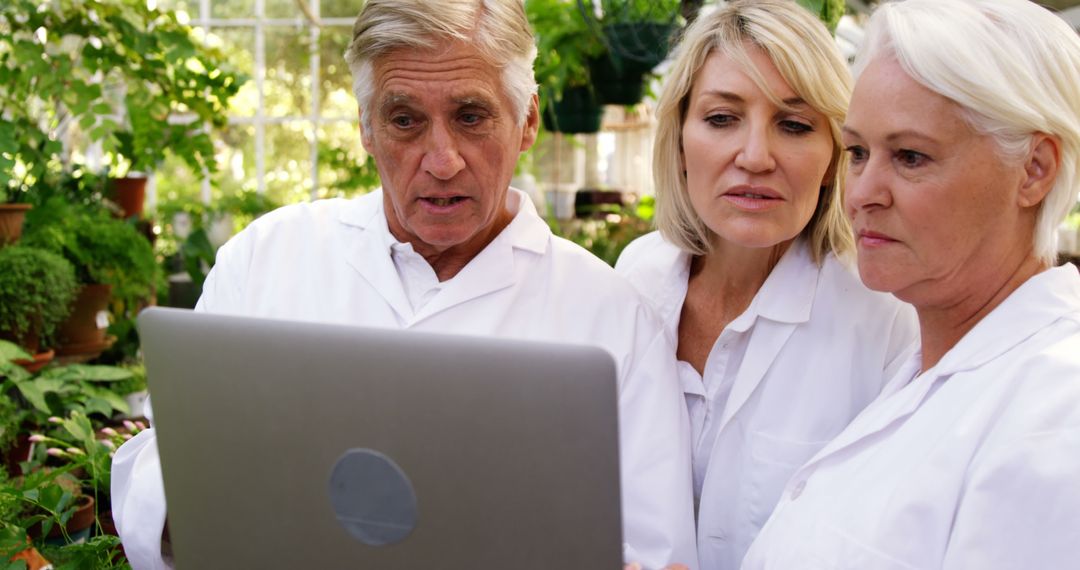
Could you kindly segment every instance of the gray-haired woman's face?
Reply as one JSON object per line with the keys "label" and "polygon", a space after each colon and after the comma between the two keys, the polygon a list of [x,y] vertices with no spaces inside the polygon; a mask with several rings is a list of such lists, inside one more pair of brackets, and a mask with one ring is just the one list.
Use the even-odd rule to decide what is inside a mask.
{"label": "gray-haired woman's face", "polygon": [[1034,212],[1020,205],[1019,192],[1026,178],[1024,164],[1008,164],[1000,158],[994,139],[974,131],[963,118],[960,106],[913,80],[893,58],[873,60],[857,80],[842,139],[851,159],[845,194],[845,208],[856,232],[859,270],[864,283],[872,289],[890,292],[917,306],[948,304],[991,282],[1003,261],[1031,251]]}

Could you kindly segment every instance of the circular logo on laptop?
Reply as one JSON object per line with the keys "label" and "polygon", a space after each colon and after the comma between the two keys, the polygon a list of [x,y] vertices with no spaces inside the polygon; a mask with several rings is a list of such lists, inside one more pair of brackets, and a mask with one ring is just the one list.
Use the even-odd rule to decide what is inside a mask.
{"label": "circular logo on laptop", "polygon": [[378,451],[358,448],[348,450],[335,464],[331,472],[329,484],[329,499],[339,522],[353,538],[367,545],[382,546],[399,542],[405,539],[415,527],[417,519],[417,500],[411,482],[400,467],[390,458]]}

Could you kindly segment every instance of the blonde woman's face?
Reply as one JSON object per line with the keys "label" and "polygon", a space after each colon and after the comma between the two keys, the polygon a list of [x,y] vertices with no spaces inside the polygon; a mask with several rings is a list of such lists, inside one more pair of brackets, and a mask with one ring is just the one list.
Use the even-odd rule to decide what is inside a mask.
{"label": "blonde woman's face", "polygon": [[760,248],[771,247],[794,238],[806,227],[816,208],[821,187],[827,183],[833,148],[827,117],[802,100],[785,81],[766,54],[757,47],[747,46],[750,60],[769,88],[788,108],[777,106],[757,85],[740,64],[721,52],[711,53],[695,78],[682,131],[682,153],[690,200],[697,214],[711,231],[714,239],[745,247]]}

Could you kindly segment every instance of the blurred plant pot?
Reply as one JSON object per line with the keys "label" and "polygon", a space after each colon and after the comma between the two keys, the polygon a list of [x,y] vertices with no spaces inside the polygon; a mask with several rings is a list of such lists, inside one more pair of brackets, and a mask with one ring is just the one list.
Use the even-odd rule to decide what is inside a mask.
{"label": "blurred plant pot", "polygon": [[24,433],[20,432],[16,436],[14,443],[3,455],[4,466],[10,476],[15,477],[22,474],[18,464],[29,460],[33,451],[34,444],[29,440],[29,433]]}
{"label": "blurred plant pot", "polygon": [[86,362],[97,357],[115,343],[116,337],[105,335],[109,324],[107,309],[111,296],[111,286],[100,284],[87,284],[82,287],[72,306],[71,314],[58,328],[59,345],[56,350],[57,361],[66,364]]}
{"label": "blurred plant pot", "polygon": [[564,90],[561,99],[550,103],[547,107],[543,117],[544,127],[550,131],[570,134],[581,133],[594,133],[600,130],[603,114],[603,107],[597,101],[591,90],[586,87],[575,87]]}
{"label": "blurred plant pot", "polygon": [[106,310],[111,297],[111,286],[100,284],[85,284],[80,290],[72,306],[71,313],[58,330],[58,335],[61,345],[83,345],[95,343],[102,343],[105,339],[106,330],[108,326],[108,315]]}
{"label": "blurred plant pot", "polygon": [[121,178],[114,178],[110,180],[110,197],[120,208],[125,219],[142,216],[145,203],[145,195],[147,180],[146,176],[129,176]]}
{"label": "blurred plant pot", "polygon": [[33,207],[29,204],[0,204],[0,247],[17,242],[21,235],[26,212]]}
{"label": "blurred plant pot", "polygon": [[22,359],[13,360],[14,363],[20,365],[28,372],[32,374],[37,372],[54,359],[55,355],[55,351],[51,349],[43,352],[38,352],[34,354],[33,358],[28,360]]}
{"label": "blurred plant pot", "polygon": [[[62,546],[69,543],[77,543],[88,538],[96,517],[94,500],[92,496],[79,494],[76,498],[76,509],[62,529],[59,525],[53,525],[45,539],[45,543],[56,546]],[[36,523],[27,529],[27,534],[34,538],[41,538],[42,528],[40,523]],[[65,530],[70,541],[63,536]]]}

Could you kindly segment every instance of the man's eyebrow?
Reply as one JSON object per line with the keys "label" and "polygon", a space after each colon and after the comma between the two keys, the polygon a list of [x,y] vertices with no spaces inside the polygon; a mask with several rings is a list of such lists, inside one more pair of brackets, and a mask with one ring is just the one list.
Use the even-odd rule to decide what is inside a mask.
{"label": "man's eyebrow", "polygon": [[459,107],[479,107],[493,112],[497,107],[496,103],[491,97],[481,94],[469,94],[460,96],[453,98],[453,103]]}
{"label": "man's eyebrow", "polygon": [[388,93],[382,97],[379,106],[380,112],[385,115],[387,113],[394,107],[400,105],[407,105],[413,102],[413,98],[408,95],[401,93]]}

